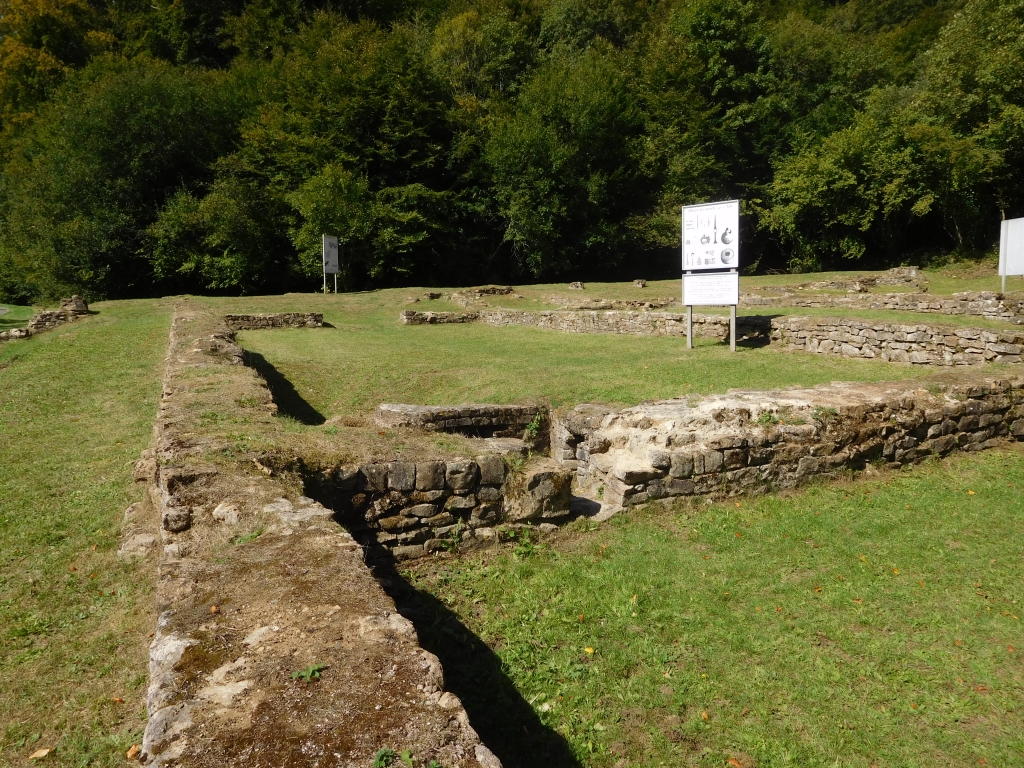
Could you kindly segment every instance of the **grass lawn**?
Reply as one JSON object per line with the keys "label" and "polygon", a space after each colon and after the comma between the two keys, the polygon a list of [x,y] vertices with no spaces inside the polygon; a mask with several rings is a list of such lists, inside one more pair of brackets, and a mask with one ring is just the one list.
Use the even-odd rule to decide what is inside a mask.
{"label": "grass lawn", "polygon": [[935,370],[806,354],[789,354],[766,348],[742,348],[733,355],[725,344],[699,339],[696,349],[688,352],[682,339],[614,335],[568,334],[526,327],[497,328],[479,324],[435,326],[402,326],[397,319],[408,291],[381,292],[332,296],[309,295],[209,301],[223,311],[276,311],[293,310],[322,311],[332,327],[321,330],[289,329],[240,333],[240,344],[265,358],[317,412],[328,418],[341,414],[369,413],[381,402],[432,404],[471,402],[505,403],[544,400],[554,405],[594,402],[631,405],[644,401],[741,387],[764,389],[794,385],[812,385],[836,380],[857,381],[896,380],[931,375]]}
{"label": "grass lawn", "polygon": [[[563,735],[580,765],[589,766],[913,766],[1024,766],[1024,635],[1022,627],[1024,451],[1018,446],[864,480],[736,503],[632,509],[606,523],[566,529],[542,544],[524,543],[492,553],[414,563],[403,572],[407,580],[445,605],[419,629],[425,643],[464,661],[456,674],[478,685],[467,697],[494,696],[498,667],[546,725]],[[492,721],[476,724],[510,766],[548,765],[531,754],[529,736],[509,728],[498,711]]]}
{"label": "grass lawn", "polygon": [[67,766],[123,766],[125,749],[139,739],[144,723],[143,697],[147,678],[147,635],[154,625],[149,586],[153,581],[153,564],[122,564],[115,555],[125,506],[142,498],[143,488],[132,485],[131,464],[151,442],[170,318],[169,306],[155,302],[112,302],[93,305],[98,315],[31,339],[0,344],[0,693],[0,765],[26,765],[25,757],[38,748],[55,748],[44,764]]}
{"label": "grass lawn", "polygon": [[0,304],[0,310],[6,310],[6,312],[0,312],[0,332],[17,328],[27,327],[29,320],[34,312],[32,307],[14,305]]}

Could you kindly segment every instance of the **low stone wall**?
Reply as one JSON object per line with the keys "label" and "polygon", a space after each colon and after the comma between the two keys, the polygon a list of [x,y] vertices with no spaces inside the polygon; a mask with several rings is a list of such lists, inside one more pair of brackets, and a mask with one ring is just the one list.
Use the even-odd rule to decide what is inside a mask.
{"label": "low stone wall", "polygon": [[773,391],[734,391],[693,402],[686,399],[662,401],[616,412],[596,406],[582,406],[553,414],[552,453],[566,469],[576,469],[579,492],[613,506],[628,506],[666,497],[704,495],[720,497],[765,492],[773,488],[791,488],[816,477],[835,478],[841,470],[861,469],[874,460],[897,467],[956,450],[973,451],[999,446],[1006,438],[1024,440],[1024,377],[1010,381],[990,379],[931,385],[922,389],[920,383],[833,385],[803,390]]}
{"label": "low stone wall", "polygon": [[[531,311],[504,309],[486,309],[471,313],[419,312],[405,309],[400,315],[401,323],[409,325],[479,322],[495,326],[527,326],[572,333],[604,333],[634,335],[675,336],[686,337],[686,315],[676,313],[636,311],[575,311],[571,310]],[[729,338],[729,320],[727,316],[695,314],[693,318],[695,336],[722,339]],[[769,317],[742,316],[737,318],[737,334],[739,338],[767,338],[770,331]]]}
{"label": "low stone wall", "polygon": [[389,428],[410,427],[436,431],[472,433],[498,437],[519,437],[530,424],[539,417],[543,421],[547,412],[544,407],[533,405],[510,405],[464,404],[452,406],[421,406],[401,404],[381,404],[375,411],[375,421],[378,426]]}
{"label": "low stone wall", "polygon": [[1024,331],[993,331],[945,326],[886,324],[839,318],[782,317],[771,320],[771,343],[783,345],[788,349],[861,358],[876,358],[886,361],[940,366],[971,365],[989,362],[1020,363],[1024,343]]}
{"label": "low stone wall", "polygon": [[0,333],[0,342],[9,340],[26,339],[36,334],[51,330],[90,314],[88,306],[81,296],[75,295],[61,301],[60,309],[54,310],[45,310],[37,313],[30,319],[28,327],[23,329],[14,329]]}
{"label": "low stone wall", "polygon": [[[132,505],[132,526],[122,548],[123,556],[158,556],[155,604],[160,614],[151,637],[147,707],[149,717],[139,758],[148,766],[194,767],[248,763],[272,766],[311,764],[328,754],[332,765],[369,766],[380,748],[406,749],[449,766],[501,768],[500,760],[482,743],[458,697],[446,690],[439,658],[420,647],[413,623],[403,617],[364,562],[363,547],[335,522],[333,511],[298,492],[290,476],[261,473],[231,462],[205,463],[206,455],[220,454],[230,443],[205,433],[203,414],[213,410],[233,419],[241,433],[273,435],[273,409],[269,390],[250,368],[237,364],[243,354],[219,320],[193,302],[183,301],[175,308],[154,446],[136,466],[135,479],[148,484],[148,502]],[[315,665],[324,672],[314,683],[296,679],[298,673]]]}
{"label": "low stone wall", "polygon": [[923,293],[858,294],[849,295],[803,294],[787,292],[783,295],[769,296],[745,293],[740,298],[742,306],[861,309],[976,316],[1024,323],[1024,294],[1003,294],[992,292],[971,292],[957,293],[947,297],[933,296]]}
{"label": "low stone wall", "polygon": [[471,460],[374,463],[355,466],[341,466],[321,472],[306,481],[311,485],[309,492],[333,506],[341,520],[357,537],[390,548],[400,560],[444,549],[470,549],[495,543],[501,534],[496,526],[549,524],[562,521],[570,515],[572,472],[547,459],[534,460],[527,466],[521,459],[509,461],[499,455],[480,455]]}
{"label": "low stone wall", "polygon": [[277,313],[275,314],[229,314],[224,316],[224,322],[233,331],[270,329],[275,328],[318,328],[323,326],[323,313]]}

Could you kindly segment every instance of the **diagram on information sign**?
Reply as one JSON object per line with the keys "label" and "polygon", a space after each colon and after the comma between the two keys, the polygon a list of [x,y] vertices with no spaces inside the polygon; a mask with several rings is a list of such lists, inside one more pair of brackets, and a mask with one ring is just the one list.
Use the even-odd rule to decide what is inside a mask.
{"label": "diagram on information sign", "polygon": [[683,207],[682,229],[683,251],[683,270],[696,270],[735,269],[739,267],[739,251],[736,233],[739,228],[739,200]]}

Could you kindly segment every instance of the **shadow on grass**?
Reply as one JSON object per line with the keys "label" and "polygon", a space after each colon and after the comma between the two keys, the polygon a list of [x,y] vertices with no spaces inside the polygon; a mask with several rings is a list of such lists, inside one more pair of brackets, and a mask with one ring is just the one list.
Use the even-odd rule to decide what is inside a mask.
{"label": "shadow on grass", "polygon": [[253,369],[265,380],[280,413],[306,425],[313,426],[324,424],[327,419],[304,399],[295,389],[289,380],[284,376],[268,361],[261,354],[246,350],[244,354],[246,364]]}
{"label": "shadow on grass", "polygon": [[503,672],[501,661],[486,644],[462,623],[456,614],[430,593],[417,589],[402,578],[389,551],[374,546],[368,552],[367,563],[380,584],[394,601],[400,613],[415,625],[421,646],[438,657],[443,667],[446,689],[460,698],[468,714],[471,724],[487,747],[492,750],[506,768],[582,768],[562,736],[545,725]]}

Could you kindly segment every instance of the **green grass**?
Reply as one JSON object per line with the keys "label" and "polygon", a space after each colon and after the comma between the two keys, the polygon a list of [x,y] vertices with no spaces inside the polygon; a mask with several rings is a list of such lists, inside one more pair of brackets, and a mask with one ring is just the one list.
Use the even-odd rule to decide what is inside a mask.
{"label": "green grass", "polygon": [[588,334],[569,334],[525,327],[497,328],[480,324],[433,326],[402,326],[397,320],[405,291],[384,291],[368,294],[208,300],[223,311],[244,308],[249,311],[320,310],[333,328],[246,332],[238,335],[242,345],[268,359],[309,403],[325,416],[369,412],[381,402],[436,404],[468,402],[504,403],[543,400],[554,405],[595,402],[631,405],[647,400],[742,387],[763,389],[795,385],[810,385],[837,380],[858,381],[897,380],[932,374],[934,370],[749,348],[730,354],[727,345],[700,339],[695,350],[686,351],[684,339]]}
{"label": "green grass", "polygon": [[0,309],[7,309],[5,313],[0,314],[0,332],[17,328],[27,327],[29,320],[34,312],[32,307],[14,305],[0,304]]}
{"label": "green grass", "polygon": [[67,766],[123,766],[125,750],[139,739],[144,723],[143,695],[147,677],[146,650],[154,620],[150,595],[153,565],[122,564],[116,556],[123,511],[130,502],[141,500],[143,489],[132,484],[131,464],[151,441],[169,325],[169,308],[154,302],[115,302],[95,304],[96,316],[25,341],[0,344],[0,689],[0,765],[23,765],[30,752],[42,747],[54,748],[45,764]]}
{"label": "green grass", "polygon": [[[868,481],[816,487],[804,493],[706,506],[628,510],[604,525],[582,525],[543,544],[410,566],[405,576],[436,597],[497,654],[503,671],[547,726],[561,733],[583,766],[724,766],[731,757],[744,766],[911,766],[1024,765],[1024,635],[1021,628],[1024,551],[1019,534],[1024,524],[1024,453],[1019,448],[958,459]],[[427,644],[456,642],[448,625],[440,621],[421,630]],[[471,674],[479,654],[456,649]],[[503,749],[514,753],[520,734],[508,733]]]}

